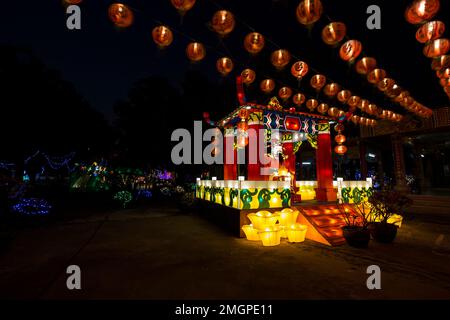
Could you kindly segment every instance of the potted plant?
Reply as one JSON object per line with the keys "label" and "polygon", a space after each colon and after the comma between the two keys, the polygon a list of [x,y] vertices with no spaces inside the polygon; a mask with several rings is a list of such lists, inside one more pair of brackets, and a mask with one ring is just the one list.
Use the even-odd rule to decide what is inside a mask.
{"label": "potted plant", "polygon": [[383,189],[382,191],[376,192],[368,198],[371,206],[371,211],[372,221],[369,226],[370,233],[375,240],[382,243],[392,243],[396,236],[398,227],[390,222],[389,224],[389,220],[394,214],[402,215],[406,207],[412,204],[412,200],[399,192],[391,189]]}
{"label": "potted plant", "polygon": [[358,248],[367,248],[370,240],[370,232],[368,229],[368,220],[367,218],[370,210],[367,202],[363,201],[352,206],[344,204],[338,203],[338,207],[344,219],[346,225],[342,227],[344,237],[346,241],[350,246]]}

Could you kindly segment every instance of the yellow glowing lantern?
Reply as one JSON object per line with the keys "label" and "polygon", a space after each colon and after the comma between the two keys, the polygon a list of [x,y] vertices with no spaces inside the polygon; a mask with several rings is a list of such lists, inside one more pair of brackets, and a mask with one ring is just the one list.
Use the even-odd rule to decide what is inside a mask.
{"label": "yellow glowing lantern", "polygon": [[114,3],[109,6],[108,13],[110,19],[117,27],[124,28],[128,27],[133,23],[134,19],[134,15],[132,11],[129,7],[124,4],[120,3]]}
{"label": "yellow glowing lantern", "polygon": [[279,224],[282,226],[290,226],[293,224],[295,224],[299,213],[299,211],[291,209],[292,208],[285,208],[279,212]]}
{"label": "yellow glowing lantern", "polygon": [[263,244],[263,246],[275,246],[280,244],[280,240],[281,236],[280,228],[276,226],[272,226],[270,227],[266,227],[262,230],[258,232],[260,238]]}
{"label": "yellow glowing lantern", "polygon": [[251,223],[255,229],[261,230],[268,226],[275,226],[279,218],[279,214],[270,213],[272,212],[262,210],[255,213],[251,213],[246,216],[250,219]]}
{"label": "yellow glowing lantern", "polygon": [[254,241],[259,241],[260,239],[259,235],[258,234],[258,230],[252,227],[254,226],[250,224],[251,225],[246,225],[242,226],[242,230],[243,230],[246,236],[247,240]]}
{"label": "yellow glowing lantern", "polygon": [[286,231],[288,237],[288,241],[293,243],[297,243],[302,242],[305,240],[307,229],[307,227],[308,226],[296,223],[290,226]]}

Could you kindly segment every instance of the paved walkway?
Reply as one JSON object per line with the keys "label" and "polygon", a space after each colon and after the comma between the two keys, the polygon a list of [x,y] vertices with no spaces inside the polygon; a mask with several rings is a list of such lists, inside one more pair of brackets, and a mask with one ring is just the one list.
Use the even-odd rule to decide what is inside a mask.
{"label": "paved walkway", "polygon": [[[197,216],[181,215],[174,209],[138,209],[121,211],[39,229],[23,231],[16,238],[10,249],[0,256],[0,298],[125,299],[370,299],[398,298],[403,299],[450,299],[450,224],[416,220],[407,222],[400,230],[395,243],[391,245],[382,245],[372,241],[368,250],[355,249],[345,246],[332,248],[308,241],[301,244],[290,244],[284,241],[279,247],[264,247],[260,244],[230,237],[215,226]],[[82,290],[67,291],[65,268],[70,264],[80,265],[82,272]],[[368,290],[366,286],[366,267],[372,264],[379,265],[382,271],[382,290]]]}

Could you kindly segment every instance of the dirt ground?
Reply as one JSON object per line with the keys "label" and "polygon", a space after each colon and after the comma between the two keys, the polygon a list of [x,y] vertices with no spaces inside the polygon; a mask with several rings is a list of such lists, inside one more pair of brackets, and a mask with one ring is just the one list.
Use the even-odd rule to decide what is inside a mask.
{"label": "dirt ground", "polygon": [[[132,209],[97,215],[56,225],[21,231],[16,237],[9,249],[0,255],[0,298],[7,299],[450,299],[450,220],[424,215],[408,219],[400,229],[395,244],[385,245],[371,241],[369,249],[354,249],[346,245],[332,248],[308,240],[299,244],[291,244],[284,241],[278,247],[264,247],[258,243],[232,237],[213,224],[195,215],[181,214],[176,209],[160,207],[151,209]],[[70,265],[78,265],[81,269],[81,290],[68,290],[66,286],[66,268]],[[381,290],[368,290],[366,284],[368,266],[374,264],[381,268]]]}

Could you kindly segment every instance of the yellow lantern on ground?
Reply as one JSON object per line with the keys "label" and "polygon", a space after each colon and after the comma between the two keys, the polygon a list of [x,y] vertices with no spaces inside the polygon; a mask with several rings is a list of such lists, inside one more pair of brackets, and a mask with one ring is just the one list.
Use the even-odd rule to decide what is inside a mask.
{"label": "yellow lantern on ground", "polygon": [[266,227],[276,226],[275,225],[279,218],[279,214],[270,213],[272,212],[262,210],[255,213],[251,213],[247,215],[255,229],[262,230]]}
{"label": "yellow lantern on ground", "polygon": [[307,226],[305,225],[300,224],[296,223],[297,224],[292,224],[286,231],[288,237],[288,241],[291,242],[296,243],[303,242],[305,239],[307,230]]}
{"label": "yellow lantern on ground", "polygon": [[242,226],[242,230],[243,230],[246,236],[247,240],[254,241],[259,241],[260,239],[259,235],[258,234],[258,230],[252,227],[254,226],[250,224],[251,225],[246,225]]}
{"label": "yellow lantern on ground", "polygon": [[280,244],[280,240],[281,236],[280,228],[276,226],[271,226],[273,227],[267,227],[260,231],[258,233],[264,247],[265,246],[275,246]]}
{"label": "yellow lantern on ground", "polygon": [[289,226],[296,223],[297,218],[299,213],[299,211],[291,209],[292,208],[284,208],[279,214],[279,224],[282,226]]}

